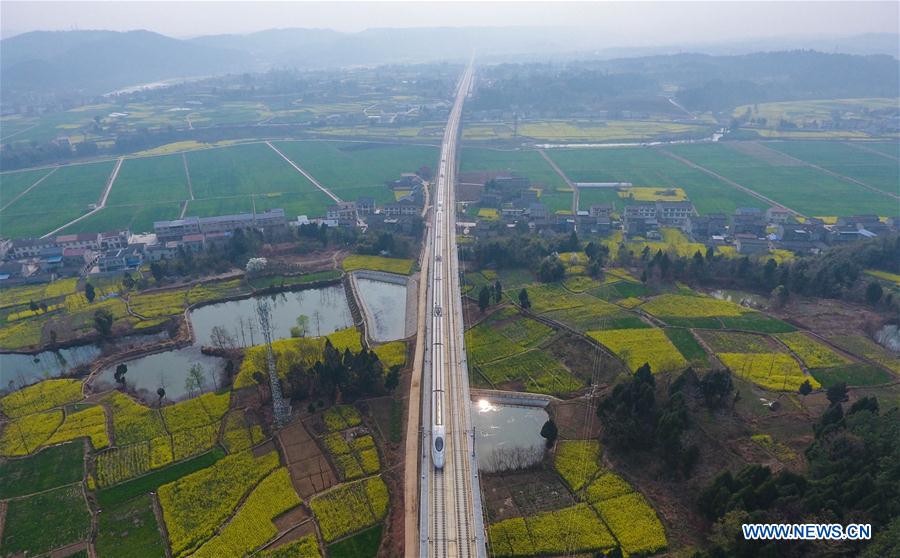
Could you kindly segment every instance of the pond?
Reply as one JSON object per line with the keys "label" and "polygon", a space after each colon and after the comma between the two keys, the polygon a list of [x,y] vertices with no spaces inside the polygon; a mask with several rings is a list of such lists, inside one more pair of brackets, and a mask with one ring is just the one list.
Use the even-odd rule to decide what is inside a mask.
{"label": "pond", "polygon": [[403,284],[382,281],[360,277],[356,279],[359,293],[366,317],[370,335],[376,342],[385,342],[406,338],[407,286]]}
{"label": "pond", "polygon": [[545,440],[540,435],[541,428],[550,417],[543,408],[505,405],[482,399],[473,403],[473,421],[476,432],[476,447],[479,470],[486,472],[496,472],[504,470],[524,468],[536,464],[542,459],[545,449]]}
{"label": "pond", "polygon": [[[187,372],[195,365],[200,365],[203,370],[203,391],[216,388],[225,365],[225,359],[202,354],[198,346],[190,346],[180,349],[156,353],[125,362],[127,369],[125,379],[127,387],[147,402],[157,401],[157,388],[164,387],[168,400],[177,400],[190,396],[191,392],[186,384]],[[101,371],[95,378],[94,385],[97,391],[116,387],[114,376],[117,364]]]}
{"label": "pond", "polygon": [[[44,379],[61,376],[78,367],[87,365],[102,355],[100,347],[94,344],[89,344],[51,351],[44,351],[35,355],[10,353],[0,354],[0,391],[18,389]],[[115,344],[118,349],[129,349],[139,345],[155,343],[169,337],[165,331],[156,334],[134,335],[118,339]]]}
{"label": "pond", "polygon": [[0,389],[17,389],[41,380],[62,375],[75,368],[88,364],[101,355],[101,349],[95,345],[84,345],[55,351],[45,351],[34,355],[22,354],[0,354]]}
{"label": "pond", "polygon": [[[269,301],[271,309],[273,339],[291,338],[291,328],[297,326],[297,320],[301,315],[306,316],[308,336],[322,336],[351,326],[353,322],[344,288],[340,285],[328,287],[275,294],[261,297]],[[234,338],[237,346],[250,346],[264,343],[257,319],[257,297],[219,303],[201,307],[192,311],[190,315],[195,337],[195,345],[213,345],[212,332],[215,327],[222,327]]]}

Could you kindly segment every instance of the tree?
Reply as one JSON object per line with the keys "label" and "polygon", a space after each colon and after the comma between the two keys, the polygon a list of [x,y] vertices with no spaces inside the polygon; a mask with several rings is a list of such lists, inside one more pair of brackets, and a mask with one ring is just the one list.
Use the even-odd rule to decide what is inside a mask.
{"label": "tree", "polygon": [[870,305],[875,306],[881,299],[883,294],[883,290],[881,286],[878,282],[873,281],[868,284],[865,292],[865,296],[866,300]]}
{"label": "tree", "polygon": [[301,314],[296,320],[296,325],[290,328],[291,337],[306,337],[309,332],[309,317]]}
{"label": "tree", "polygon": [[128,271],[123,271],[122,283],[123,287],[127,290],[129,290],[133,288],[135,284],[135,281],[131,275]]}
{"label": "tree", "polygon": [[500,303],[502,299],[502,287],[501,283],[499,279],[495,281],[494,288],[494,299],[496,304]]}
{"label": "tree", "polygon": [[211,331],[210,337],[212,346],[220,350],[230,350],[235,348],[237,344],[236,338],[230,334],[228,332],[223,326],[214,326]]}
{"label": "tree", "polygon": [[548,448],[552,446],[556,439],[558,435],[558,429],[556,424],[552,419],[548,419],[544,424],[541,429],[540,434],[546,440],[546,444]]}
{"label": "tree", "polygon": [[165,397],[166,393],[164,388],[160,386],[157,390],[158,400],[158,406],[160,406],[161,408],[162,401]]}
{"label": "tree", "polygon": [[196,389],[202,393],[205,386],[204,369],[202,365],[198,363],[196,363],[191,366],[185,379],[185,390],[191,395]]}
{"label": "tree", "polygon": [[519,293],[518,297],[520,305],[525,309],[530,309],[531,305],[527,290],[524,288],[522,288]]}
{"label": "tree", "polygon": [[165,276],[165,269],[160,262],[152,262],[150,265],[150,271],[152,275],[156,282],[160,282]]}
{"label": "tree", "polygon": [[94,301],[96,294],[94,286],[90,283],[85,283],[84,291],[85,297],[90,304]]}
{"label": "tree", "polygon": [[780,308],[784,307],[787,302],[789,298],[789,292],[787,288],[783,285],[777,285],[772,291],[770,296],[771,300],[775,307]]}
{"label": "tree", "polygon": [[39,307],[37,303],[32,300],[29,303],[29,308],[31,312],[35,313],[38,311]]}
{"label": "tree", "polygon": [[729,396],[733,388],[731,373],[728,369],[722,370],[714,370],[704,375],[700,381],[700,386],[706,406],[711,409],[720,408],[724,403],[730,399]]}
{"label": "tree", "polygon": [[560,260],[558,256],[552,255],[544,258],[541,262],[538,273],[539,279],[543,282],[553,282],[561,280],[565,274],[565,269],[564,265]]}
{"label": "tree", "polygon": [[384,383],[385,389],[389,392],[393,392],[399,384],[401,366],[397,365],[393,365],[390,369]]}
{"label": "tree", "polygon": [[807,379],[800,385],[798,390],[801,395],[805,396],[812,392],[812,387],[810,381]]}
{"label": "tree", "polygon": [[126,383],[125,376],[128,369],[126,364],[122,363],[117,365],[116,369],[114,373],[114,378],[115,382],[119,384],[124,388]]}
{"label": "tree", "polygon": [[491,289],[487,286],[483,286],[479,293],[478,304],[479,308],[482,313],[487,309],[490,304],[491,296]]}
{"label": "tree", "polygon": [[846,401],[849,399],[847,386],[845,382],[839,382],[827,388],[826,393],[827,398],[832,406]]}
{"label": "tree", "polygon": [[110,311],[104,307],[95,312],[94,317],[94,328],[102,337],[106,338],[111,335],[114,321],[114,317]]}

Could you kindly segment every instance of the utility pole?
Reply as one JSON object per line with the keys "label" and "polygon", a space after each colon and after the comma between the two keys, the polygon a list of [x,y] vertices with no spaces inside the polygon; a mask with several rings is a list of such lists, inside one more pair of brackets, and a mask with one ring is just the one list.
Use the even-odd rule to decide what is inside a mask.
{"label": "utility pole", "polygon": [[285,401],[281,391],[280,381],[277,374],[274,354],[272,346],[271,319],[271,309],[267,301],[261,298],[257,300],[257,316],[261,330],[265,339],[266,349],[266,359],[270,385],[276,428],[281,428],[286,424],[290,414],[290,407]]}

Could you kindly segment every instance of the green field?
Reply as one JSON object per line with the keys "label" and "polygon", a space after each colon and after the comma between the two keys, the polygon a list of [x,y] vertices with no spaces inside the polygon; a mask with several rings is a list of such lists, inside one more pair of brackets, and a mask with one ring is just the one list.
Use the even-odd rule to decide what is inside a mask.
{"label": "green field", "polygon": [[61,167],[38,186],[0,212],[0,235],[7,237],[22,237],[42,235],[89,211],[88,206],[98,202],[114,164],[113,160],[96,163]]}
{"label": "green field", "polygon": [[328,555],[333,558],[373,558],[377,555],[381,541],[383,525],[376,525],[376,526],[363,531],[341,541],[333,544],[328,547]]}
{"label": "green field", "polygon": [[2,540],[0,540],[0,552],[3,556],[22,555],[38,555],[87,538],[91,527],[91,517],[80,485],[73,484],[10,502],[6,514]]}
{"label": "green field", "polygon": [[[794,166],[770,163],[763,159],[739,152],[728,144],[695,144],[672,146],[669,150],[709,170],[717,173],[795,210],[813,216],[823,216],[865,214],[894,215],[897,211],[897,202],[889,197],[873,193],[858,185],[844,181],[812,168],[800,165]],[[686,188],[691,198],[696,197]]]}
{"label": "green field", "polygon": [[99,212],[64,229],[63,233],[100,232],[127,228],[134,232],[152,232],[154,221],[178,219],[181,212],[181,202],[165,202],[163,203],[117,206],[108,206]]}
{"label": "green field", "polygon": [[[603,148],[599,149],[567,149],[547,150],[548,154],[573,182],[629,182],[636,186],[653,187],[682,187],[701,214],[718,212],[731,213],[738,207],[765,207],[762,202],[710,176],[669,157],[654,149],[642,148]],[[580,206],[585,210],[591,203],[617,201],[619,197],[612,191],[604,192],[588,189],[580,189]]]}
{"label": "green field", "polygon": [[416,172],[423,165],[435,169],[439,155],[436,147],[417,145],[402,145],[356,142],[322,141],[282,141],[275,144],[278,149],[337,196],[346,201],[355,201],[358,197],[371,196],[379,203],[394,201],[393,192],[385,186],[385,182],[399,178],[402,172]]}
{"label": "green field", "polygon": [[868,148],[872,149],[890,157],[896,159],[900,158],[900,143],[896,142],[882,143],[867,143],[863,144],[850,144],[861,149]]}
{"label": "green field", "polygon": [[0,208],[4,207],[13,199],[43,177],[50,173],[53,169],[36,169],[26,171],[12,172],[0,174]]}
{"label": "green field", "polygon": [[292,205],[284,208],[289,217],[299,213],[321,215],[331,200],[265,144],[257,143],[190,152],[186,154],[194,195],[197,201],[189,204],[188,215],[204,216],[250,210],[251,205],[250,195],[290,194]]}
{"label": "green field", "polygon": [[0,464],[0,500],[39,492],[64,485],[80,481],[83,475],[84,464],[83,453],[83,444],[80,440],[76,442],[50,447],[32,456],[21,459],[6,461]]}
{"label": "green field", "polygon": [[151,496],[144,495],[121,504],[104,508],[98,519],[98,534],[95,544],[97,555],[101,558],[109,557],[124,558],[165,558],[166,550],[153,510]]}
{"label": "green field", "polygon": [[210,466],[225,456],[221,449],[217,448],[192,459],[175,464],[155,471],[149,474],[100,490],[97,494],[98,505],[104,506],[114,506],[125,502],[132,498],[157,490],[161,486],[189,474]]}
{"label": "green field", "polygon": [[492,171],[514,173],[528,177],[533,183],[548,186],[552,188],[564,188],[568,185],[541,156],[536,150],[505,150],[482,148],[463,147],[460,156],[460,172]]}
{"label": "green field", "polygon": [[806,142],[794,141],[790,142],[768,142],[765,146],[770,148],[844,176],[851,178],[883,191],[900,195],[900,167],[897,162],[877,154],[865,151],[844,143],[813,141]]}
{"label": "green field", "polygon": [[64,232],[92,232],[127,228],[136,232],[145,232],[152,231],[154,221],[176,219],[180,216],[182,201],[189,198],[187,180],[181,155],[170,155],[166,156],[129,159],[124,161],[110,195],[105,208],[98,213],[68,228]]}
{"label": "green field", "polygon": [[178,202],[189,198],[188,185],[182,155],[170,155],[161,157],[126,159],[123,163],[107,202],[108,205],[126,205],[165,202]]}

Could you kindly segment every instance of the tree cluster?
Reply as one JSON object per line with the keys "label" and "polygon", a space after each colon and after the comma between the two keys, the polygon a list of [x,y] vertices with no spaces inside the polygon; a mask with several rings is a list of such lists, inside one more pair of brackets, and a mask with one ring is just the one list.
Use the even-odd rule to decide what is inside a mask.
{"label": "tree cluster", "polygon": [[[710,535],[711,546],[706,556],[817,556],[826,551],[835,556],[862,555],[866,557],[893,556],[900,552],[900,458],[900,412],[896,408],[881,414],[875,397],[865,397],[856,401],[845,415],[843,405],[847,398],[846,386],[840,384],[829,389],[827,394],[831,404],[814,427],[815,439],[807,449],[808,473],[800,475],[785,470],[775,474],[764,465],[750,465],[735,474],[729,471],[722,472],[700,494],[697,502],[701,512],[714,523]],[[750,523],[868,523],[872,525],[874,537],[870,544],[845,541],[825,543],[795,541],[789,546],[770,541],[744,541],[739,524]]]}

